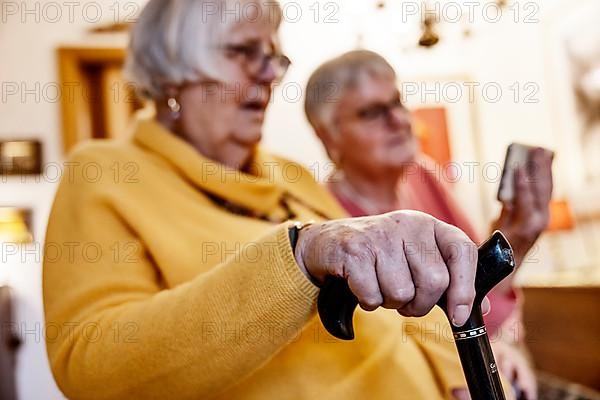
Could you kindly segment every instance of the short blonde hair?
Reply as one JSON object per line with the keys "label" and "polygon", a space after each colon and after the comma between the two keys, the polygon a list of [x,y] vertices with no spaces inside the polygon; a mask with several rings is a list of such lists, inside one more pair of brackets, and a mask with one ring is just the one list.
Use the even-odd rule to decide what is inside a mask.
{"label": "short blonde hair", "polygon": [[318,131],[317,127],[325,127],[329,130],[333,125],[335,106],[341,99],[344,91],[348,88],[356,85],[360,76],[364,72],[378,76],[386,76],[392,79],[397,78],[394,69],[382,56],[374,52],[366,50],[355,50],[341,55],[324,63],[313,72],[309,79],[305,93],[305,113],[311,125]]}
{"label": "short blonde hair", "polygon": [[[125,66],[125,75],[136,83],[141,94],[146,97],[158,98],[164,95],[165,84],[177,85],[187,81],[193,82],[205,77],[222,80],[221,60],[215,48],[224,44],[225,38],[233,24],[244,19],[252,23],[267,19],[278,29],[282,19],[282,13],[279,3],[275,0],[150,0],[140,14],[138,21],[132,29]],[[248,17],[248,8],[254,4],[257,18]]]}

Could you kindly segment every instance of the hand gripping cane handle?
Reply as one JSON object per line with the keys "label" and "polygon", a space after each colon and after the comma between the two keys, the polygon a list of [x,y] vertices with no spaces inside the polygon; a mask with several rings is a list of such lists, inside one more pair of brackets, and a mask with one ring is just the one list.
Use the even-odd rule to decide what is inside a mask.
{"label": "hand gripping cane handle", "polygon": [[[475,283],[476,295],[472,312],[465,324],[459,328],[452,325],[455,341],[472,400],[505,400],[497,367],[493,355],[483,320],[481,308],[481,303],[485,295],[495,286],[512,272],[515,267],[513,253],[509,243],[501,232],[497,231],[478,248],[478,259]],[[350,290],[345,279],[332,277],[327,279],[318,296],[318,312],[322,323],[329,333],[340,339],[351,341],[354,337],[354,331],[352,322],[353,314],[359,301]],[[446,308],[446,297],[442,296],[438,304],[448,315]]]}

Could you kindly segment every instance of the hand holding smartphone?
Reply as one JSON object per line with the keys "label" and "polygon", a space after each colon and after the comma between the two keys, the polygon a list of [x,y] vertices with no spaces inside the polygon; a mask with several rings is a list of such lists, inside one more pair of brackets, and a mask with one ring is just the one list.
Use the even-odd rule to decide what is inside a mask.
{"label": "hand holding smartphone", "polygon": [[[539,147],[530,146],[517,143],[511,143],[507,149],[501,180],[497,196],[498,200],[504,203],[508,203],[512,202],[515,196],[516,189],[515,184],[515,173],[518,168],[525,168],[527,172],[527,176],[533,179],[539,168],[532,160],[532,152]],[[553,157],[554,153],[549,149],[542,149]]]}

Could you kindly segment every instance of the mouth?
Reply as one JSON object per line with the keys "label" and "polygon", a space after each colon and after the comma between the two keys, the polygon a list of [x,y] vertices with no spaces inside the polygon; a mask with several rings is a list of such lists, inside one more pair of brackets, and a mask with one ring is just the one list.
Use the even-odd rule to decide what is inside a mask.
{"label": "mouth", "polygon": [[249,101],[242,103],[241,108],[244,111],[257,113],[261,112],[261,113],[265,111],[267,107],[268,103],[267,101],[255,100],[251,100],[253,101]]}
{"label": "mouth", "polygon": [[412,137],[412,132],[409,130],[404,131],[404,130],[394,135],[390,138],[390,144],[393,144],[402,145],[408,142]]}
{"label": "mouth", "polygon": [[256,146],[260,142],[262,137],[262,133],[261,132],[257,132],[257,133],[243,137],[240,137],[236,138],[235,142],[236,142],[238,146],[245,148]]}

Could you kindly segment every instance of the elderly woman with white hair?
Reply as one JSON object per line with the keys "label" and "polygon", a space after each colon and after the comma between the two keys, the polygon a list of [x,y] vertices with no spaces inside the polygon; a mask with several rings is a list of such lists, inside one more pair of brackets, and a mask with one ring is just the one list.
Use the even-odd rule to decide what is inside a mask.
{"label": "elderly woman with white hair", "polygon": [[[126,67],[155,106],[155,114],[137,119],[131,138],[124,141],[93,141],[81,145],[71,154],[68,162],[100,166],[102,173],[93,180],[75,176],[60,182],[49,221],[46,240],[65,251],[45,254],[43,284],[49,361],[58,385],[67,397],[81,399],[388,399],[449,399],[453,389],[465,385],[445,315],[433,305],[446,293],[450,320],[461,326],[470,314],[474,298],[475,246],[462,231],[423,213],[396,212],[358,219],[347,218],[335,200],[301,166],[263,151],[258,146],[274,80],[280,79],[290,62],[281,52],[277,32],[282,13],[276,3],[186,0],[149,0],[132,34]],[[345,277],[363,309],[354,318],[360,334],[356,341],[341,342],[328,335],[319,324],[315,309],[319,287],[328,276]],[[407,253],[405,243],[420,244]],[[465,252],[457,255],[457,242]]]}

